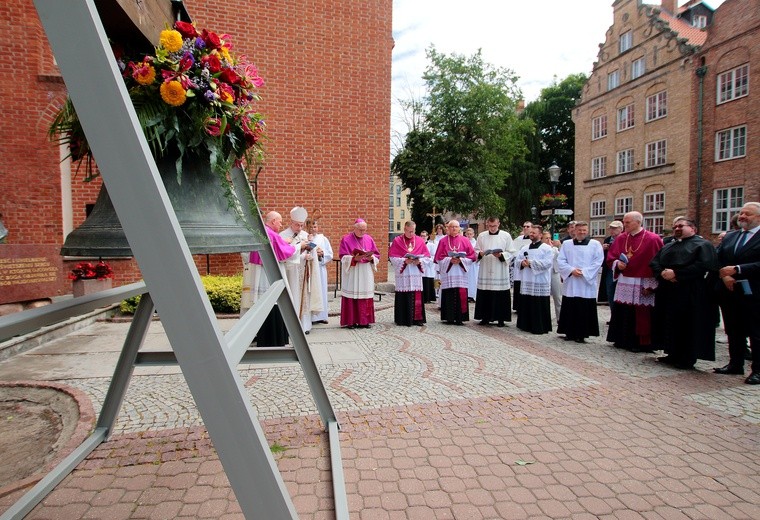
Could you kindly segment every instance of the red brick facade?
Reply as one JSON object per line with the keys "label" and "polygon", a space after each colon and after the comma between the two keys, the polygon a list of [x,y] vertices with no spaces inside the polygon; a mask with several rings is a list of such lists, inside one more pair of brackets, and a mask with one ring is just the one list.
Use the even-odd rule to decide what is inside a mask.
{"label": "red brick facade", "polygon": [[[334,0],[271,0],[249,1],[188,0],[184,3],[197,26],[232,35],[235,52],[249,57],[257,65],[266,84],[262,91],[261,111],[267,116],[269,138],[266,163],[258,182],[259,203],[264,211],[278,210],[287,218],[288,210],[297,204],[322,213],[321,226],[335,248],[357,216],[366,219],[381,251],[387,250],[388,192],[390,145],[390,97],[392,34],[392,0],[345,2]],[[0,24],[8,41],[19,42],[0,55],[0,183],[0,213],[9,232],[7,244],[62,244],[66,233],[84,220],[86,204],[94,203],[100,183],[84,184],[76,176],[68,190],[68,174],[62,174],[59,149],[45,135],[52,116],[66,93],[31,0],[5,0],[0,8]],[[229,273],[241,271],[239,255],[215,255],[207,259],[212,273]],[[140,278],[133,259],[110,261],[116,272],[116,286]],[[207,257],[195,258],[200,272],[206,274]],[[71,291],[69,280],[61,279],[61,295]],[[381,261],[378,282],[387,278],[386,264]],[[71,217],[64,213],[70,192]]]}
{"label": "red brick facade", "polygon": [[[714,12],[713,24],[708,31],[708,37],[695,61],[700,68],[694,75],[692,83],[692,95],[696,101],[702,92],[702,111],[695,110],[692,114],[692,154],[690,191],[693,195],[690,206],[698,208],[699,228],[702,235],[716,240],[719,232],[725,230],[727,220],[743,202],[760,201],[760,96],[758,81],[760,77],[760,0],[728,0]],[[734,129],[739,131],[745,126],[745,150],[738,149],[739,154],[736,158],[720,159],[716,150],[717,134]],[[748,71],[748,87],[745,95],[740,88],[725,101],[719,100],[718,82],[720,76],[730,74],[741,76],[744,70]],[[730,206],[722,210],[719,203],[725,200]],[[700,115],[701,119],[701,158],[698,149],[700,139]],[[741,138],[740,133],[733,136]]]}

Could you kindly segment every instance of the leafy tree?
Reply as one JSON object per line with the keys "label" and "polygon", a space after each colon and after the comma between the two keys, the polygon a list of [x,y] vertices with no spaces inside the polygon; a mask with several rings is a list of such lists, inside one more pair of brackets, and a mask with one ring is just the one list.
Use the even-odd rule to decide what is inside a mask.
{"label": "leafy tree", "polygon": [[540,143],[538,151],[538,169],[542,174],[541,178],[546,180],[542,183],[542,188],[549,192],[548,168],[555,160],[562,170],[557,190],[567,195],[572,207],[575,165],[575,128],[572,119],[572,111],[579,99],[587,78],[585,74],[570,74],[559,83],[555,80],[553,84],[542,90],[538,99],[528,104],[523,115],[535,123],[536,135]]}
{"label": "leafy tree", "polygon": [[411,102],[406,106],[417,114],[401,148],[392,162],[392,170],[410,190],[414,199],[413,219],[424,223],[426,214],[433,208],[444,209],[463,215],[504,215],[505,201],[502,193],[514,162],[524,156],[527,151],[521,132],[530,127],[531,121],[517,117],[515,101],[521,97],[516,84],[517,78],[512,71],[483,63],[480,50],[473,56],[440,54],[432,47],[426,51],[430,63],[423,76],[427,90],[427,97],[420,103]]}

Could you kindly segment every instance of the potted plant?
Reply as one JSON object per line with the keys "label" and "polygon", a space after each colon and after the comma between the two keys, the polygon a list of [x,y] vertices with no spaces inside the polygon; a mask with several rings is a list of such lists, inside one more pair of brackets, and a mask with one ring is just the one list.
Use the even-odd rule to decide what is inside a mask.
{"label": "potted plant", "polygon": [[556,208],[564,206],[567,202],[568,199],[567,196],[561,193],[549,194],[548,193],[541,196],[540,202],[543,207],[552,208]]}
{"label": "potted plant", "polygon": [[72,280],[73,293],[74,297],[77,297],[105,290],[111,288],[114,275],[112,268],[105,262],[101,260],[94,264],[90,262],[80,262],[72,269],[68,277]]}
{"label": "potted plant", "polygon": [[[234,56],[230,36],[197,29],[191,23],[176,21],[173,26],[162,31],[159,44],[151,54],[129,52],[114,46],[113,52],[142,129],[155,159],[170,200],[193,253],[216,253],[251,249],[250,231],[242,217],[241,205],[234,195],[228,175],[233,166],[247,167],[252,172],[263,159],[264,118],[257,110],[258,89],[264,85],[256,67],[243,56]],[[77,172],[84,165],[84,181],[90,181],[98,175],[92,164],[92,153],[72,102],[69,98],[57,113],[49,129],[50,138],[69,147],[69,156],[77,165]],[[122,236],[116,249],[127,253],[88,251],[77,246],[67,251],[67,244],[79,243],[70,240],[79,230],[69,235],[62,254],[77,256],[131,256],[106,191],[102,190],[91,216],[103,214],[99,210],[102,204],[109,207],[105,214],[112,214]],[[208,230],[198,227],[209,221],[231,229],[240,228],[243,243],[250,247],[206,247]],[[188,230],[198,233],[197,246],[188,235]],[[209,218],[210,210],[219,218]]]}

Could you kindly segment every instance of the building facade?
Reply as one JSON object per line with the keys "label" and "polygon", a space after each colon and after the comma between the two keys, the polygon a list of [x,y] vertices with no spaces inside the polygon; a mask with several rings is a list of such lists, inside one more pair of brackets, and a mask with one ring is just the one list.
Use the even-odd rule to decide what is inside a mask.
{"label": "building facade", "polygon": [[692,152],[691,123],[694,104],[691,84],[695,66],[694,56],[706,38],[706,32],[690,23],[709,25],[713,10],[701,2],[690,2],[678,9],[676,0],[663,0],[659,7],[636,0],[616,0],[613,4],[614,22],[607,32],[592,73],[582,92],[581,100],[573,112],[576,134],[575,219],[589,220],[591,237],[603,238],[609,222],[629,211],[642,212],[646,229],[661,234],[670,232],[669,222],[677,215],[689,214],[689,171]]}
{"label": "building facade", "polygon": [[[388,231],[389,241],[403,233],[403,229],[404,223],[412,218],[411,212],[412,202],[410,196],[410,189],[403,187],[403,183],[397,175],[391,174],[390,179]],[[418,234],[423,230],[422,226],[418,226],[417,232]]]}
{"label": "building facade", "polygon": [[[231,35],[235,54],[247,56],[257,66],[263,79],[261,111],[266,117],[268,132],[266,161],[256,183],[261,210],[276,210],[286,215],[296,204],[321,214],[322,231],[336,244],[358,216],[366,220],[382,251],[387,247],[386,209],[390,147],[392,0],[349,2],[334,0],[287,0],[268,2],[186,0],[185,6],[197,27]],[[101,182],[84,183],[61,158],[67,153],[49,140],[46,134],[53,116],[66,96],[66,90],[31,0],[6,0],[0,13],[0,23],[7,37],[24,45],[0,55],[0,67],[9,73],[0,76],[0,190],[0,215],[9,232],[5,243],[18,245],[41,244],[61,246],[67,234],[84,220],[87,206],[95,201]],[[239,254],[195,257],[201,273],[230,274],[242,271]],[[116,274],[115,285],[141,279],[135,259],[109,260]],[[72,286],[63,273],[58,294],[67,294]],[[386,280],[386,262],[379,263],[378,281]],[[65,270],[73,262],[64,262]]]}
{"label": "building facade", "polygon": [[760,0],[728,0],[716,10],[705,42],[696,56],[697,65],[692,76],[692,97],[697,100],[697,108],[692,114],[692,154],[690,191],[693,195],[690,206],[696,209],[693,214],[698,220],[700,234],[716,241],[719,234],[729,228],[730,220],[746,201],[760,201],[760,97],[757,80],[760,76]]}

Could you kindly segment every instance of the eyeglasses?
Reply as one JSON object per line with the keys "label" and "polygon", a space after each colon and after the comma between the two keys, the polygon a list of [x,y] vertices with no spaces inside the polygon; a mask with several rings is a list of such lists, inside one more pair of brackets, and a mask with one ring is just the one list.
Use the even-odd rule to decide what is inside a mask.
{"label": "eyeglasses", "polygon": [[673,229],[677,229],[687,227],[692,227],[688,224],[682,224],[678,225],[675,225],[674,224]]}

